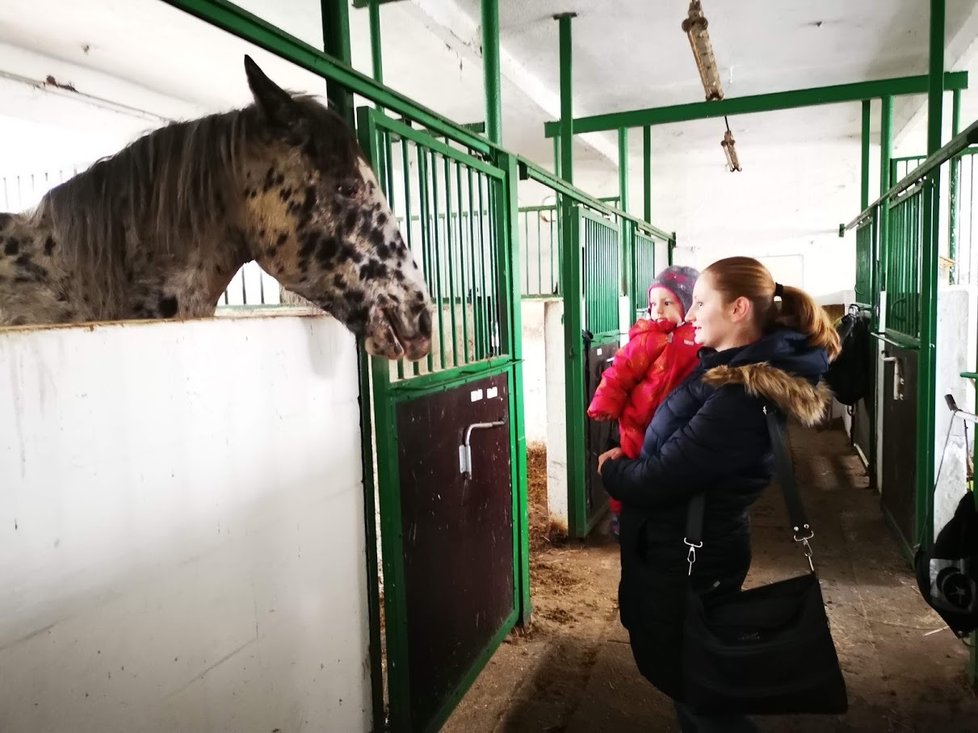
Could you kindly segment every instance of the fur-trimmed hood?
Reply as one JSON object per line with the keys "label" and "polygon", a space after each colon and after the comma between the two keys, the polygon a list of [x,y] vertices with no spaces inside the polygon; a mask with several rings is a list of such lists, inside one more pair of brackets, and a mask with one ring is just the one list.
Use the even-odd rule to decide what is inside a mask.
{"label": "fur-trimmed hood", "polygon": [[758,341],[740,349],[702,354],[703,366],[708,367],[701,380],[706,384],[716,387],[732,384],[743,385],[748,394],[769,400],[787,414],[808,427],[820,422],[828,408],[833,394],[821,378],[829,366],[825,349],[810,346],[805,335],[786,329],[781,329],[764,336]]}
{"label": "fur-trimmed hood", "polygon": [[738,384],[743,385],[748,394],[772,401],[783,411],[805,425],[810,427],[818,423],[823,417],[830,403],[832,394],[827,385],[821,381],[813,386],[809,380],[801,377],[794,376],[766,362],[738,366],[720,365],[709,370],[703,375],[702,382],[717,387],[729,384]]}

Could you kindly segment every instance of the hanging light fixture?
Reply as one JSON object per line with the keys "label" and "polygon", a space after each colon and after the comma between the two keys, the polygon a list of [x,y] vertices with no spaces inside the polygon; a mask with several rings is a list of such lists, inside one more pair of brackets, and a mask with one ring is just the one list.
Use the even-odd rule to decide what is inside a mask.
{"label": "hanging light fixture", "polygon": [[687,34],[704,89],[707,101],[723,99],[723,92],[715,58],[708,32],[708,22],[703,14],[700,0],[691,0],[687,17],[682,23],[682,29]]}
{"label": "hanging light fixture", "polygon": [[724,151],[727,161],[728,168],[730,172],[739,172],[743,169],[741,169],[735,147],[735,141],[732,135],[726,115],[724,117],[726,129],[721,145]]}

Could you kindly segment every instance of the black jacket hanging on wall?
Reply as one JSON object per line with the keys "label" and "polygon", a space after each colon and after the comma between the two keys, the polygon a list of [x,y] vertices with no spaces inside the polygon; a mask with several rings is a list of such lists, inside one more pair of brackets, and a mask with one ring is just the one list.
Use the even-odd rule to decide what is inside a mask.
{"label": "black jacket hanging on wall", "polygon": [[[739,589],[749,569],[751,557],[748,509],[772,479],[773,469],[770,440],[762,406],[767,399],[807,426],[818,422],[831,397],[819,380],[829,364],[824,349],[810,347],[804,335],[782,328],[749,345],[720,352],[703,349],[700,366],[658,408],[647,431],[642,456],[637,460],[620,459],[606,462],[601,476],[609,493],[625,504],[621,518],[621,578],[619,596],[621,621],[628,630],[635,660],[642,674],[667,695],[680,698],[680,652],[687,584],[698,590],[716,592]],[[688,501],[699,492],[705,492],[704,543],[690,580],[683,541]]]}

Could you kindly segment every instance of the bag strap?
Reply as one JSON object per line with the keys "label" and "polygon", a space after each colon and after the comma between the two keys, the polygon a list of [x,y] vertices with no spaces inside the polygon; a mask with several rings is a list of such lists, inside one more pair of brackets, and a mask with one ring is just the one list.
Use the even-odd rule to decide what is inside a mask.
{"label": "bag strap", "polygon": [[[782,490],[793,533],[793,541],[802,543],[804,553],[814,574],[814,567],[811,548],[809,541],[814,535],[800,496],[785,433],[785,419],[783,413],[772,405],[767,404],[763,407],[772,447],[778,480]],[[699,493],[691,499],[688,507],[685,543],[689,548],[688,557],[690,575],[695,561],[696,549],[703,548],[702,535],[705,506],[705,493]]]}

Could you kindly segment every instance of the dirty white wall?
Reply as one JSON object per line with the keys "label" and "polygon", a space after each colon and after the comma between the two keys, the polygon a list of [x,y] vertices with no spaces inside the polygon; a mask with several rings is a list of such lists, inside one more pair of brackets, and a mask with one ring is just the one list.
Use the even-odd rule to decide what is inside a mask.
{"label": "dirty white wall", "polygon": [[226,318],[187,322],[0,331],[0,594],[0,731],[7,733],[63,731],[222,731],[369,730],[371,719],[357,367],[354,339],[332,319],[286,317]]}

